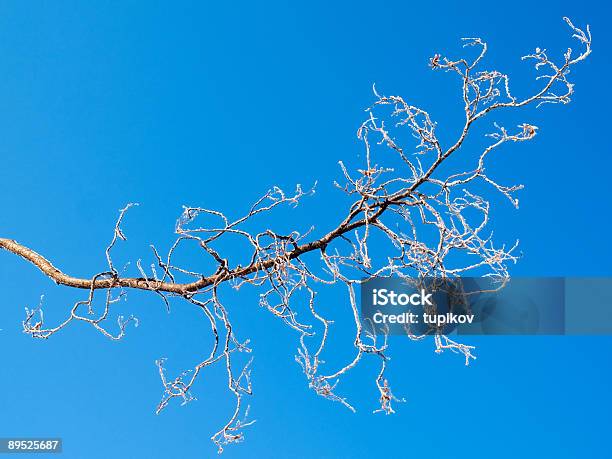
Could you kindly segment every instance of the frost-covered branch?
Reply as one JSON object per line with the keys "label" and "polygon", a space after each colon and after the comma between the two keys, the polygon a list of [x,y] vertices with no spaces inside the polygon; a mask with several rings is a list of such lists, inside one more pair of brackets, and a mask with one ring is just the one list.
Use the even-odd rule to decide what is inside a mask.
{"label": "frost-covered branch", "polygon": [[[338,209],[341,221],[318,238],[312,228],[282,232],[268,228],[254,232],[258,219],[283,206],[296,206],[315,190],[304,190],[299,186],[290,194],[274,186],[240,216],[233,218],[218,210],[199,207],[185,207],[176,224],[176,239],[165,254],[152,245],[152,262],[146,269],[138,259],[136,278],[117,270],[111,254],[116,244],[127,239],[120,226],[131,204],[120,211],[111,242],[105,251],[108,269],[86,279],[64,274],[46,258],[14,240],[0,238],[0,247],[30,262],[58,284],[88,291],[87,298],[74,304],[65,320],[54,326],[46,326],[41,306],[26,310],[23,331],[35,338],[48,338],[76,320],[87,323],[111,339],[121,339],[134,317],[114,319],[117,325],[110,328],[113,305],[131,289],[154,292],[168,308],[170,298],[180,298],[199,310],[210,328],[211,348],[203,351],[199,364],[173,378],[167,375],[166,359],[156,361],[164,392],[156,411],[160,412],[176,399],[184,404],[194,399],[192,393],[195,382],[206,368],[222,362],[226,370],[228,389],[235,399],[235,409],[223,427],[211,437],[219,449],[243,439],[243,429],[252,423],[243,397],[252,394],[248,340],[238,340],[222,295],[221,286],[257,289],[262,307],[297,333],[297,358],[310,388],[319,395],[355,411],[354,405],[341,394],[341,381],[345,375],[365,358],[374,358],[381,366],[374,379],[378,392],[377,412],[393,414],[395,403],[403,401],[394,395],[386,373],[389,363],[387,336],[374,336],[362,322],[357,305],[356,288],[363,279],[395,276],[400,278],[455,277],[468,273],[508,279],[508,265],[517,261],[516,245],[494,244],[490,228],[490,202],[477,191],[486,188],[507,198],[513,206],[518,207],[516,193],[522,185],[499,183],[488,168],[498,149],[506,144],[531,141],[539,130],[527,121],[512,129],[494,123],[486,145],[477,152],[464,146],[476,122],[499,111],[546,104],[568,104],[575,88],[569,77],[570,69],[591,54],[591,30],[582,31],[565,18],[581,51],[567,50],[559,63],[551,59],[546,49],[537,48],[522,59],[533,62],[538,75],[531,94],[519,98],[512,90],[509,75],[497,70],[483,68],[488,47],[480,38],[464,38],[465,47],[476,48],[476,57],[453,59],[436,54],[430,61],[431,69],[446,71],[458,77],[464,115],[463,127],[452,142],[442,142],[432,115],[399,96],[385,96],[374,89],[375,99],[357,133],[366,153],[363,164],[351,165],[340,162],[341,180],[334,184],[354,201],[347,209]],[[326,345],[333,328],[332,320],[321,313],[317,301],[318,290],[336,284],[346,290],[345,308],[352,315],[354,356],[346,362],[333,361],[334,351]],[[443,335],[434,335],[435,352],[451,351],[462,355],[467,365],[474,358],[472,346],[458,343]],[[183,248],[202,254],[213,268],[205,273],[179,264],[174,253]],[[230,259],[227,248],[238,243],[244,244],[247,256],[240,260]],[[405,131],[412,136],[413,142],[402,141]],[[99,291],[102,298],[100,308],[94,300]],[[425,339],[406,331],[410,339]],[[447,159],[459,155],[460,159],[451,163]]]}

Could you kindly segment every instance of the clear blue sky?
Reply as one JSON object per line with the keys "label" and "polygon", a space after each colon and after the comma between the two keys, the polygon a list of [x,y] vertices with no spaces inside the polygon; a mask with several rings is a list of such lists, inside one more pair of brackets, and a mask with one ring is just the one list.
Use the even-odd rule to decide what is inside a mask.
{"label": "clear blue sky", "polygon": [[[500,160],[500,176],[526,185],[518,212],[502,202],[494,222],[497,240],[521,239],[522,260],[511,272],[516,275],[610,275],[610,153],[609,129],[611,53],[610,10],[606,3],[557,1],[467,2],[294,2],[1,2],[0,11],[0,236],[14,238],[47,255],[65,271],[85,277],[104,268],[103,247],[110,237],[118,209],[131,200],[142,204],[129,215],[124,228],[130,240],[120,251],[121,259],[134,261],[148,254],[148,243],[168,244],[183,204],[217,207],[235,215],[272,185],[320,182],[317,195],[291,218],[302,229],[314,221],[323,229],[336,223],[342,202],[330,183],[338,177],[337,160],[349,161],[362,151],[354,135],[372,98],[372,82],[386,94],[399,94],[430,110],[442,129],[458,117],[454,79],[428,70],[427,58],[437,52],[459,53],[458,38],[477,35],[489,41],[491,62],[516,75],[519,88],[532,72],[518,57],[538,46],[560,51],[571,44],[562,16],[593,26],[593,57],[575,71],[576,93],[573,104],[526,112],[520,119],[540,126],[540,135],[531,143],[512,146]],[[357,415],[313,395],[293,358],[297,337],[271,318],[248,295],[231,306],[240,337],[251,337],[255,351],[253,415],[258,422],[246,432],[246,443],[226,449],[226,458],[339,457],[603,457],[608,443],[612,337],[470,338],[479,359],[469,368],[455,355],[434,356],[432,342],[395,345],[391,373],[397,393],[408,400],[394,416],[372,415],[377,395],[367,363],[341,386],[359,408]],[[118,344],[79,324],[43,343],[20,333],[24,305],[34,305],[44,292],[49,319],[61,317],[79,293],[58,287],[15,257],[1,253],[0,280],[3,286],[0,340],[0,436],[63,436],[66,458],[120,458],[214,457],[215,450],[209,439],[231,409],[221,370],[209,371],[194,389],[199,400],[185,407],[171,406],[158,417],[153,413],[162,391],[153,361],[166,355],[173,373],[194,364],[202,353],[205,325],[190,306],[177,304],[169,316],[155,296],[134,294],[119,308],[137,314],[142,324]],[[341,291],[326,293],[327,301],[346,308]]]}

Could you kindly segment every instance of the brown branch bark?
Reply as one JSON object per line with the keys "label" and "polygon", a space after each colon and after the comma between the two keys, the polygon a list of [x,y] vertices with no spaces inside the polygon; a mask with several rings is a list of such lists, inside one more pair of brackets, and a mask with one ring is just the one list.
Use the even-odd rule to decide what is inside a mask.
{"label": "brown branch bark", "polygon": [[[0,248],[12,253],[31,263],[57,284],[80,289],[94,290],[114,288],[119,287],[187,295],[216,284],[233,279],[243,277],[274,266],[276,259],[271,259],[259,263],[255,263],[243,268],[235,269],[204,277],[195,282],[185,283],[161,282],[155,279],[147,278],[114,277],[103,279],[87,279],[74,277],[64,273],[43,256],[31,249],[11,239],[0,238]],[[365,225],[364,219],[350,224],[346,221],[334,230],[320,239],[298,246],[287,254],[288,259],[292,260],[306,253],[323,248],[334,239],[347,232]]]}

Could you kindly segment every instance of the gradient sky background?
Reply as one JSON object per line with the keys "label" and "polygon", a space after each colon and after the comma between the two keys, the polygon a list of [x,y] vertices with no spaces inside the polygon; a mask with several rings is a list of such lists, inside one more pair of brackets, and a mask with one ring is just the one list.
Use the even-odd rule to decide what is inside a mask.
{"label": "gradient sky background", "polygon": [[[511,270],[514,275],[610,275],[610,152],[609,132],[611,55],[610,7],[605,4],[557,1],[540,2],[359,2],[179,2],[0,2],[0,237],[12,237],[43,253],[66,272],[86,277],[104,268],[104,251],[119,209],[132,200],[142,204],[128,215],[124,228],[129,240],[117,254],[123,262],[147,256],[149,242],[166,248],[183,204],[217,207],[235,216],[272,185],[319,182],[317,194],[291,215],[291,223],[302,229],[316,221],[322,230],[336,224],[343,201],[330,183],[339,177],[337,160],[352,161],[362,150],[354,135],[372,99],[372,82],[385,94],[399,94],[431,111],[441,130],[452,129],[460,115],[455,78],[428,70],[427,59],[437,52],[459,55],[459,37],[479,35],[490,43],[490,66],[500,65],[514,76],[520,92],[534,72],[518,58],[538,46],[560,52],[572,44],[561,16],[570,16],[577,25],[592,24],[594,55],[572,74],[577,92],[571,105],[524,111],[516,122],[528,121],[541,127],[535,141],[508,147],[496,158],[501,181],[525,183],[519,212],[501,200],[494,221],[497,241],[521,240],[522,260]],[[253,415],[258,422],[246,431],[246,443],[226,449],[226,458],[325,457],[602,457],[608,449],[612,403],[610,392],[612,337],[473,337],[479,359],[467,368],[459,356],[433,354],[433,343],[395,343],[390,373],[397,394],[407,399],[395,416],[372,415],[377,396],[373,380],[374,365],[365,365],[339,386],[360,410],[356,414],[314,395],[293,359],[297,337],[259,308],[254,297],[247,295],[230,306],[240,337],[251,337],[255,351]],[[33,306],[44,292],[48,317],[59,319],[80,293],[56,287],[36,270],[9,254],[1,253],[2,312],[0,323],[0,436],[62,436],[66,458],[120,458],[214,457],[216,452],[208,437],[226,421],[231,405],[221,370],[206,371],[194,391],[200,400],[182,408],[175,403],[157,417],[153,412],[163,391],[153,361],[166,355],[171,375],[194,364],[202,353],[206,326],[191,307],[176,303],[170,316],[153,295],[132,294],[120,312],[137,314],[142,324],[117,344],[79,323],[46,342],[33,340],[20,331],[25,305]],[[342,290],[324,293],[323,300],[337,308],[347,308]]]}

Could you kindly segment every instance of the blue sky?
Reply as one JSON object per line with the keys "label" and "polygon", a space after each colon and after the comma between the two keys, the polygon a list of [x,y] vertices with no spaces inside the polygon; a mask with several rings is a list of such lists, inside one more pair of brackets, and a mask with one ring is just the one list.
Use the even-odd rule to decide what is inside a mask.
{"label": "blue sky", "polygon": [[[608,235],[610,216],[609,75],[612,70],[608,4],[558,1],[409,4],[405,2],[296,2],[256,4],[249,2],[3,2],[0,9],[0,236],[14,238],[45,254],[64,270],[84,278],[104,268],[104,253],[118,210],[130,201],[142,204],[128,215],[124,229],[130,240],[117,252],[123,261],[134,261],[148,253],[148,244],[168,245],[182,205],[216,207],[236,215],[270,187],[319,182],[317,194],[291,215],[291,223],[304,228],[315,222],[322,230],[336,223],[344,201],[331,185],[339,176],[337,160],[353,161],[362,150],[354,134],[372,100],[372,82],[385,94],[399,94],[431,111],[441,130],[452,129],[459,115],[455,79],[427,69],[427,59],[437,52],[460,53],[459,37],[479,35],[490,44],[490,62],[515,75],[520,89],[534,73],[518,58],[538,45],[560,52],[572,44],[561,16],[570,16],[577,25],[592,24],[594,55],[572,74],[577,90],[572,104],[525,111],[517,121],[539,125],[540,133],[533,142],[511,146],[499,160],[499,177],[525,184],[518,212],[502,201],[493,221],[497,241],[521,240],[522,260],[512,270],[513,275],[611,275]],[[293,358],[298,338],[258,307],[255,297],[246,295],[235,301],[232,311],[240,337],[251,337],[255,352],[253,414],[258,422],[247,431],[246,443],[228,448],[225,457],[516,457],[598,457],[604,454],[609,427],[612,338],[608,337],[473,337],[479,359],[467,369],[455,355],[433,355],[433,343],[395,343],[390,373],[397,393],[407,399],[395,416],[371,415],[377,398],[369,363],[341,385],[357,405],[357,415],[313,395]],[[201,353],[205,325],[189,305],[175,304],[169,316],[155,296],[134,293],[120,308],[139,317],[141,325],[116,344],[79,324],[43,343],[20,333],[24,305],[35,305],[44,293],[49,318],[60,318],[80,294],[57,286],[15,257],[1,253],[0,276],[3,288],[0,340],[0,436],[62,436],[67,458],[214,457],[215,450],[208,437],[224,422],[231,407],[220,369],[208,371],[194,389],[199,400],[184,407],[173,405],[157,417],[153,413],[162,391],[153,361],[166,355],[173,373],[194,364]],[[324,300],[346,308],[342,290],[323,293]]]}

